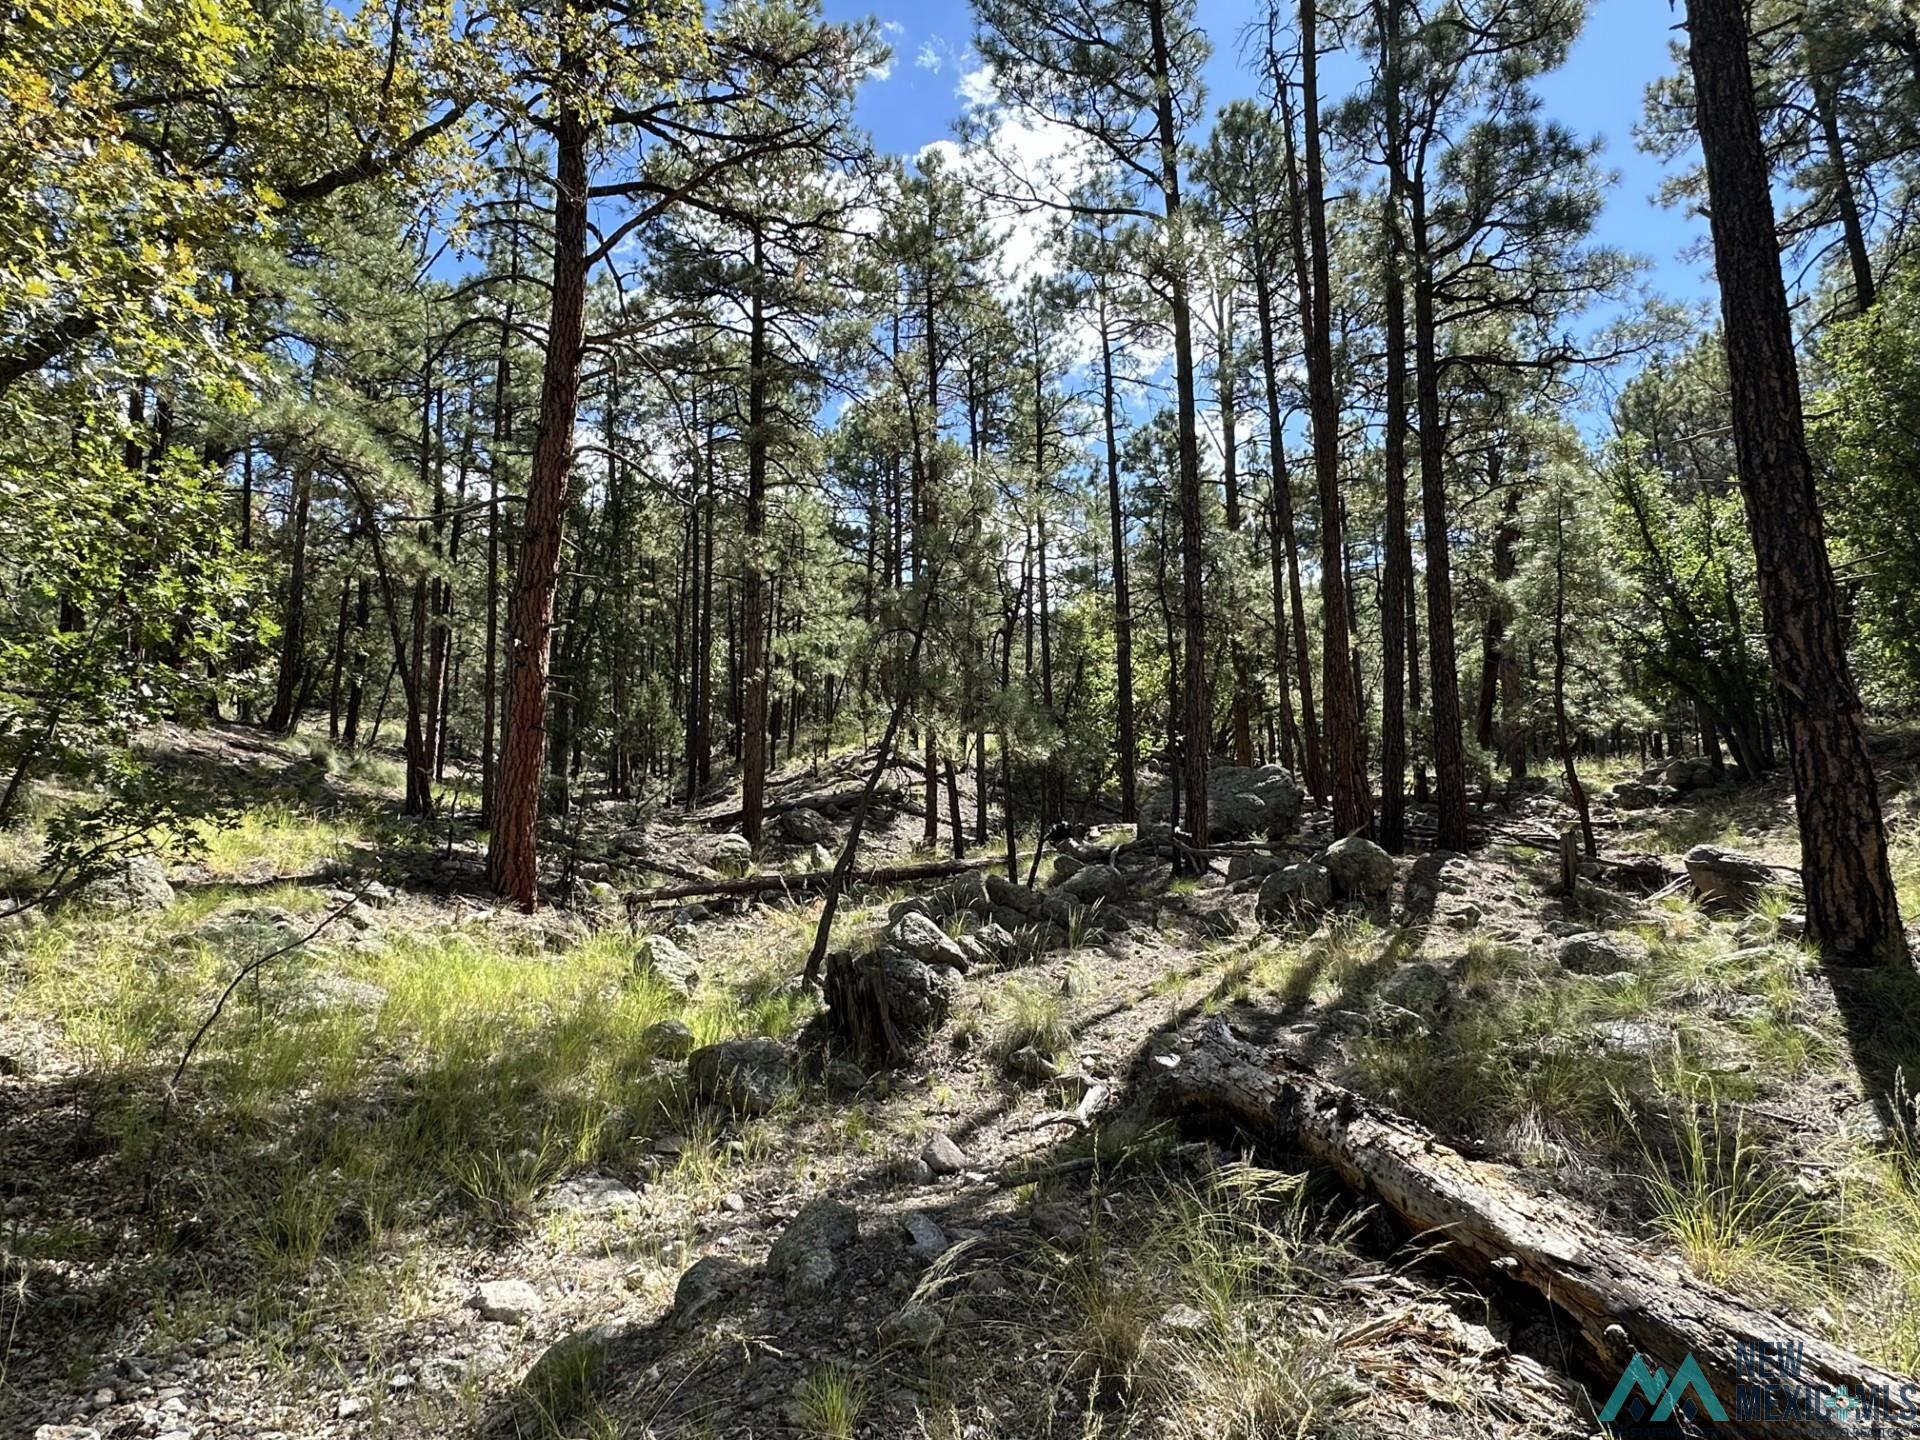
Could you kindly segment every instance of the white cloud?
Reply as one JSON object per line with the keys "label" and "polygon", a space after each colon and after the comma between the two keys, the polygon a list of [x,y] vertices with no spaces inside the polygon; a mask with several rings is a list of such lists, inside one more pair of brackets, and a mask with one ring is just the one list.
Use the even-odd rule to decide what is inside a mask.
{"label": "white cloud", "polygon": [[917,68],[937,74],[943,69],[946,59],[941,47],[937,45],[935,40],[922,41],[915,60]]}
{"label": "white cloud", "polygon": [[906,28],[903,23],[896,20],[886,20],[880,27],[883,33],[894,37],[903,36],[906,32]]}
{"label": "white cloud", "polygon": [[877,63],[869,65],[865,73],[865,78],[870,81],[876,82],[883,82],[891,77],[894,67],[894,58],[890,52],[886,59]]}
{"label": "white cloud", "polygon": [[959,77],[955,94],[970,106],[983,107],[992,105],[996,99],[991,66],[982,63],[964,71]]}

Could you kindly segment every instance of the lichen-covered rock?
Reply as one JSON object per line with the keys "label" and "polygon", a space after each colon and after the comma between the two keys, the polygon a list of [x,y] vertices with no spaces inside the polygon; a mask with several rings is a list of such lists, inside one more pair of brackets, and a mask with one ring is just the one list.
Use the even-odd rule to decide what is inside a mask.
{"label": "lichen-covered rock", "polygon": [[1289,865],[1269,875],[1261,884],[1255,911],[1264,923],[1281,924],[1310,919],[1328,907],[1333,899],[1332,878],[1327,868],[1315,863],[1308,862]]}
{"label": "lichen-covered rock", "polygon": [[765,1266],[772,1277],[783,1282],[789,1301],[817,1298],[825,1292],[839,1270],[839,1254],[859,1238],[859,1216],[851,1206],[831,1197],[819,1197],[809,1202],[795,1215],[772,1245]]}
{"label": "lichen-covered rock", "polygon": [[1756,904],[1762,890],[1781,881],[1779,873],[1770,865],[1757,857],[1727,848],[1702,843],[1689,850],[1684,858],[1690,880],[1703,902],[1739,909],[1750,909]]}
{"label": "lichen-covered rock", "polygon": [[1451,979],[1445,968],[1430,962],[1414,962],[1400,966],[1380,986],[1379,995],[1384,1002],[1424,1018],[1432,1015],[1447,998],[1451,990]]}
{"label": "lichen-covered rock", "polygon": [[1331,877],[1334,893],[1342,899],[1374,899],[1384,897],[1392,889],[1397,873],[1393,858],[1378,845],[1360,836],[1349,836],[1328,847],[1319,858]]}
{"label": "lichen-covered rock", "polygon": [[777,822],[778,833],[786,840],[797,845],[832,845],[839,837],[833,822],[815,808],[802,806],[782,813]]}
{"label": "lichen-covered rock", "polygon": [[108,870],[87,883],[78,893],[78,898],[86,905],[117,911],[162,911],[173,905],[175,894],[161,862],[153,855],[132,855],[119,860]]}
{"label": "lichen-covered rock", "polygon": [[773,1109],[784,1092],[792,1073],[792,1056],[785,1046],[768,1038],[742,1038],[719,1042],[693,1051],[687,1059],[688,1082],[696,1095],[740,1114],[764,1114]]}
{"label": "lichen-covered rock", "polygon": [[[1228,764],[1210,764],[1207,785],[1208,826],[1210,837],[1228,839],[1275,837],[1291,833],[1298,823],[1305,797],[1304,788],[1292,773],[1277,765],[1246,767]],[[1142,817],[1147,825],[1165,825],[1171,809],[1171,791],[1164,789],[1147,798]]]}
{"label": "lichen-covered rock", "polygon": [[894,920],[887,932],[890,944],[903,953],[925,964],[948,966],[963,972],[969,967],[969,955],[955,940],[947,935],[933,919],[922,913],[908,911]]}
{"label": "lichen-covered rock", "polygon": [[744,875],[752,866],[754,858],[753,848],[743,835],[729,833],[717,837],[712,843],[709,854],[709,863],[722,874],[734,876]]}
{"label": "lichen-covered rock", "polygon": [[1650,960],[1650,951],[1646,942],[1638,936],[1626,933],[1586,931],[1568,936],[1560,941],[1556,953],[1560,964],[1568,970],[1587,975],[1608,975],[1642,969]]}
{"label": "lichen-covered rock", "polygon": [[1252,879],[1262,879],[1284,868],[1289,862],[1282,855],[1250,853],[1231,855],[1228,860],[1226,875],[1229,884]]}
{"label": "lichen-covered rock", "polygon": [[961,991],[961,983],[951,967],[929,965],[897,951],[886,950],[873,957],[870,963],[876,967],[878,980],[884,991],[891,1020],[904,1039],[918,1039],[930,1034],[946,1021]]}
{"label": "lichen-covered rock", "polygon": [[642,938],[637,945],[634,958],[634,967],[637,972],[652,973],[683,995],[691,995],[697,986],[699,978],[698,970],[693,960],[672,941],[663,935],[650,935]]}
{"label": "lichen-covered rock", "polygon": [[1089,864],[1081,867],[1055,887],[1050,898],[1058,899],[1063,897],[1084,904],[1100,901],[1112,902],[1126,898],[1130,891],[1130,885],[1126,876],[1113,866],[1105,864]]}

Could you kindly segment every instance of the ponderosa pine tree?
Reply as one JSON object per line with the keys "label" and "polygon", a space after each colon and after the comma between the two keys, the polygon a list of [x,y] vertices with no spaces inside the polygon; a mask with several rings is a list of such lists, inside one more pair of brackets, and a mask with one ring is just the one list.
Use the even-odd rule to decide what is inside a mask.
{"label": "ponderosa pine tree", "polygon": [[1731,391],[1732,420],[1741,486],[1759,567],[1759,586],[1794,782],[1810,937],[1837,962],[1889,965],[1905,961],[1906,949],[1889,863],[1877,785],[1861,729],[1860,701],[1848,666],[1840,613],[1805,436],[1800,387],[1785,287],[1779,267],[1768,167],[1755,108],[1744,0],[1688,0],[1688,46],[1707,181]]}

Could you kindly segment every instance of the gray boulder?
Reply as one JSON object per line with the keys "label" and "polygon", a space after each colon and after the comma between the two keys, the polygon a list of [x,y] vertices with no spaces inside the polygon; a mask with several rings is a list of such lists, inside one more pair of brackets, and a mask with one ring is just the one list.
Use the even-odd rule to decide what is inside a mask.
{"label": "gray boulder", "polygon": [[707,1315],[722,1305],[747,1279],[746,1271],[739,1263],[717,1256],[707,1256],[694,1263],[677,1281],[669,1322],[678,1329],[691,1328]]}
{"label": "gray boulder", "polygon": [[[1295,830],[1304,804],[1305,790],[1296,777],[1278,765],[1247,767],[1228,764],[1209,764],[1207,787],[1209,833],[1216,838],[1244,839],[1285,835]],[[1149,797],[1143,808],[1143,823],[1165,825],[1171,810],[1171,790],[1162,790]]]}
{"label": "gray boulder", "polygon": [[1633,781],[1625,781],[1615,785],[1603,796],[1618,810],[1642,810],[1666,803],[1677,795],[1670,787]]}
{"label": "gray boulder", "polygon": [[1226,874],[1229,884],[1252,879],[1263,879],[1286,867],[1288,861],[1282,856],[1270,854],[1236,854],[1229,857]]}
{"label": "gray boulder", "polygon": [[772,1277],[783,1282],[789,1301],[817,1298],[825,1292],[839,1270],[839,1255],[859,1238],[859,1217],[853,1207],[830,1197],[819,1197],[804,1206],[776,1239],[769,1252],[765,1268]]}
{"label": "gray boulder", "polygon": [[146,911],[155,912],[167,910],[175,901],[175,892],[167,878],[165,868],[156,856],[149,855],[132,855],[119,860],[105,873],[88,882],[78,893],[78,898],[86,905],[122,912]]}
{"label": "gray boulder", "polygon": [[634,968],[637,972],[654,974],[682,995],[691,995],[697,987],[699,976],[695,962],[671,940],[661,934],[642,937],[635,951]]}
{"label": "gray boulder", "polygon": [[1566,969],[1577,973],[1602,976],[1644,968],[1650,959],[1650,951],[1646,942],[1636,935],[1612,932],[1580,932],[1561,939],[1556,953],[1560,964]]}
{"label": "gray boulder", "polygon": [[997,922],[989,921],[974,929],[970,937],[993,960],[1004,963],[1017,957],[1019,950],[1019,943],[1011,931]]}
{"label": "gray boulder", "polygon": [[1781,883],[1781,872],[1757,857],[1711,844],[1701,844],[1690,849],[1684,857],[1688,874],[1703,903],[1737,909],[1752,909],[1763,889]]}
{"label": "gray boulder", "polygon": [[810,807],[802,806],[783,813],[778,819],[777,828],[782,838],[792,843],[806,846],[817,845],[830,846],[838,839],[837,829],[830,820],[819,811]]}
{"label": "gray boulder", "polygon": [[735,876],[743,875],[751,868],[754,858],[752,846],[743,835],[728,833],[715,838],[710,849],[709,863],[723,874]]}
{"label": "gray boulder", "polygon": [[907,1211],[900,1218],[901,1229],[906,1239],[910,1256],[921,1264],[930,1264],[944,1254],[950,1243],[942,1227],[927,1215],[918,1211]]}
{"label": "gray boulder", "polygon": [[1256,908],[1259,918],[1265,923],[1284,923],[1311,918],[1330,906],[1333,896],[1332,878],[1328,869],[1320,864],[1308,862],[1288,865],[1270,875],[1261,883]]}
{"label": "gray boulder", "polygon": [[945,933],[935,921],[926,914],[908,911],[894,920],[887,932],[889,943],[901,952],[925,964],[947,966],[964,972],[969,966],[969,957],[965,949]]}
{"label": "gray boulder", "polygon": [[1077,869],[1054,888],[1049,899],[1065,898],[1081,904],[1088,904],[1098,901],[1112,902],[1126,898],[1131,889],[1127,877],[1114,867],[1106,864],[1088,864]]}
{"label": "gray boulder", "polygon": [[951,967],[929,965],[897,951],[884,950],[869,959],[868,963],[877,967],[879,982],[885,994],[891,1019],[904,1038],[911,1039],[923,1037],[938,1029],[948,1017],[961,992],[961,984]]}
{"label": "gray boulder", "polygon": [[724,1041],[692,1051],[687,1060],[687,1079],[696,1096],[738,1113],[756,1115],[771,1111],[785,1092],[793,1069],[791,1053],[776,1040],[754,1037]]}
{"label": "gray boulder", "polygon": [[1378,845],[1360,836],[1349,836],[1330,846],[1319,858],[1331,877],[1334,893],[1342,899],[1372,899],[1384,897],[1390,892],[1397,874],[1393,858]]}

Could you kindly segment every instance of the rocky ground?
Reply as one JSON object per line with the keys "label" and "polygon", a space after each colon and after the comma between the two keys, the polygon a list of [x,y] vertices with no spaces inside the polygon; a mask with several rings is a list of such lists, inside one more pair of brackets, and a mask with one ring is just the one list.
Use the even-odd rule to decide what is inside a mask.
{"label": "rocky ground", "polygon": [[[1795,940],[1790,875],[1698,852],[1709,845],[1776,867],[1792,859],[1789,801],[1694,770],[1622,776],[1598,806],[1606,863],[1558,894],[1559,797],[1531,788],[1480,807],[1473,853],[1395,857],[1331,835],[1286,775],[1221,772],[1215,820],[1279,847],[1218,857],[1207,877],[1175,879],[1150,806],[1142,830],[1097,829],[1058,840],[1031,890],[990,869],[854,897],[838,922],[829,979],[885,999],[894,1063],[853,1055],[796,981],[819,907],[806,893],[629,903],[634,889],[817,868],[844,834],[856,768],[796,767],[774,787],[776,841],[756,858],[729,829],[736,798],[717,793],[693,816],[624,803],[591,805],[564,875],[573,903],[530,918],[494,907],[477,886],[477,849],[458,829],[423,839],[398,825],[380,768],[218,730],[160,738],[180,763],[245,778],[257,803],[193,864],[137,864],[76,906],[13,921],[0,942],[0,1429],[50,1440],[296,1436],[1539,1436],[1595,1433],[1589,1376],[1568,1365],[1550,1318],[1477,1293],[1330,1181],[1230,1135],[1174,1131],[1135,1101],[1196,1025],[1219,1019],[1410,1115],[1469,1153],[1511,1164],[1647,1244],[1898,1369],[1920,1363],[1920,1207],[1900,1165],[1912,1129],[1894,1087],[1920,1008],[1878,981],[1825,975]],[[903,769],[883,789],[872,856],[922,860],[919,777]],[[1908,911],[1920,902],[1904,752],[1888,758]],[[238,967],[271,955],[235,993],[172,1094],[170,1071]]]}

